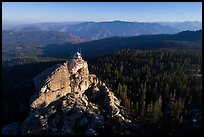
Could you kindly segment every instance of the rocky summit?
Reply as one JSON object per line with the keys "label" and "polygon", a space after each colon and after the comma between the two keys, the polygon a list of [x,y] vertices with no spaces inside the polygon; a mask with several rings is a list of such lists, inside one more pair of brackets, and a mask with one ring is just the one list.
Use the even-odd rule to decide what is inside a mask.
{"label": "rocky summit", "polygon": [[74,57],[67,61],[62,64],[58,64],[52,67],[47,69],[33,79],[36,91],[34,95],[30,98],[30,112],[28,117],[24,121],[20,122],[15,122],[3,127],[2,131],[3,135],[86,135],[125,134],[132,134],[134,135],[143,134],[141,126],[130,117],[128,115],[124,108],[120,104],[120,100],[115,97],[113,92],[109,91],[109,90],[105,84],[97,78],[97,76],[93,74],[89,74],[88,63],[80,57]]}

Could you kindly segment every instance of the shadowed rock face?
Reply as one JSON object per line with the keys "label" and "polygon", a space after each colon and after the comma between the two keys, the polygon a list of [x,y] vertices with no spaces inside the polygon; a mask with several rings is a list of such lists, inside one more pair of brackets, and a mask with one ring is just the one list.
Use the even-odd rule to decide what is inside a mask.
{"label": "shadowed rock face", "polygon": [[[87,135],[110,134],[139,134],[140,128],[136,125],[126,116],[126,112],[120,105],[120,101],[115,97],[113,92],[109,91],[105,84],[100,81],[94,74],[89,74],[88,66],[87,62],[81,58],[79,59],[71,59],[64,63],[49,68],[34,78],[36,93],[32,96],[30,100],[31,104],[31,109],[29,117],[25,119],[21,124],[13,123],[3,128],[3,134],[39,135]],[[134,130],[130,132],[129,129],[134,129]]]}

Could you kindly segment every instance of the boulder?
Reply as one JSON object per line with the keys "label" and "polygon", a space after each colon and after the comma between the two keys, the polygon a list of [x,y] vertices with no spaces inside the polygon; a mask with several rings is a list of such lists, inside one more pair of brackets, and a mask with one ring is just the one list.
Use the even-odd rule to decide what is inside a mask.
{"label": "boulder", "polygon": [[89,74],[88,67],[88,66],[87,62],[82,59],[77,59],[73,58],[73,59],[68,60],[69,70],[71,74],[75,74],[76,72],[80,70],[81,71],[80,69],[83,69],[83,73],[85,74]]}
{"label": "boulder", "polygon": [[105,108],[107,109],[107,113],[111,116],[113,117],[114,116],[120,113],[120,109],[117,107],[120,106],[120,101],[115,97],[113,92],[110,92],[106,86],[104,85],[106,84],[102,84],[102,87],[101,85],[100,90],[102,90],[102,93],[104,97],[105,95],[104,104]]}
{"label": "boulder", "polygon": [[81,82],[79,86],[79,87],[81,91],[86,91],[84,90],[88,89],[89,85],[89,82],[85,80]]}

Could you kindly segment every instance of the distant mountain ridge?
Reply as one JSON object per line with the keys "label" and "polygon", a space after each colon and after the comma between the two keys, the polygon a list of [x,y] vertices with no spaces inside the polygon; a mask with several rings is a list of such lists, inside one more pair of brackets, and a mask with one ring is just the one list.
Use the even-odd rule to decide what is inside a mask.
{"label": "distant mountain ridge", "polygon": [[41,23],[35,24],[19,25],[15,27],[11,28],[11,30],[14,30],[19,28],[34,27],[38,28],[44,31],[56,31],[68,33],[77,36],[86,41],[96,40],[115,36],[122,36],[126,37],[131,36],[135,36],[147,34],[173,34],[177,33],[181,31],[190,30],[197,30],[202,29],[202,23],[200,22],[195,22],[191,21],[185,22],[137,22],[117,21],[111,21],[107,22],[73,22],[51,23]]}
{"label": "distant mountain ridge", "polygon": [[180,31],[193,30],[191,31],[195,30],[193,31],[197,30],[202,29],[202,22],[196,21],[186,21],[182,22],[158,22],[159,24],[164,25],[178,29]]}
{"label": "distant mountain ridge", "polygon": [[141,49],[152,50],[165,48],[169,48],[190,49],[200,49],[202,46],[202,30],[198,30],[200,31],[186,31],[175,34],[166,34],[148,35],[144,35],[128,37],[114,37],[97,40],[89,42],[80,43],[72,45],[65,44],[63,45],[57,45],[53,44],[43,48],[44,52],[44,56],[53,57],[66,57],[80,48],[84,57],[91,58],[103,56],[105,56],[112,53],[117,50],[130,48],[131,49]]}
{"label": "distant mountain ridge", "polygon": [[33,26],[28,26],[28,27],[12,29],[13,30],[3,30],[2,33],[2,41],[4,44],[8,44],[19,43],[24,44],[27,42],[28,42],[41,46],[45,43],[61,42],[65,42],[76,43],[81,42],[80,38],[72,34],[56,31],[45,31],[37,27]]}
{"label": "distant mountain ridge", "polygon": [[47,44],[52,44],[57,43],[55,44],[66,43],[75,43],[82,42],[82,41],[78,36],[74,36],[74,35],[62,32],[54,31],[45,31],[35,27],[29,26],[31,27],[12,29],[14,30],[3,30],[2,33],[2,50],[3,48],[2,54],[3,54],[8,51],[11,55],[20,53],[20,54],[24,56],[26,54],[32,54],[36,52],[37,51],[33,48],[39,47],[43,47],[49,45]]}

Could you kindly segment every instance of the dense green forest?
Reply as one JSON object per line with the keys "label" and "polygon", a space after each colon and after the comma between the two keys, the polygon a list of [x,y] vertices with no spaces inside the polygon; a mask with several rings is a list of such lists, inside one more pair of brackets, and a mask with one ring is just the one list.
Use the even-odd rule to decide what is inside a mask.
{"label": "dense green forest", "polygon": [[139,50],[127,49],[125,50],[116,51],[113,55],[98,59],[91,67],[91,72],[96,74],[100,79],[104,81],[110,90],[112,90],[121,101],[122,105],[134,116],[138,119],[147,123],[150,127],[152,133],[167,133],[171,134],[188,133],[194,133],[198,130],[201,131],[201,123],[202,115],[201,117],[202,99],[202,54],[200,50],[195,51],[189,50],[178,50],[174,49],[162,50],[153,50],[149,51],[145,50]]}

